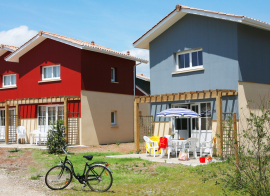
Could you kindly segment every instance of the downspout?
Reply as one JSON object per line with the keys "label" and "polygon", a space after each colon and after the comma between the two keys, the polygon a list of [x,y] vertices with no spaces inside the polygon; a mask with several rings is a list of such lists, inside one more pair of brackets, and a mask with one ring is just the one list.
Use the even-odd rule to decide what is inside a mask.
{"label": "downspout", "polygon": [[134,79],[133,77],[134,81],[134,98],[135,96],[136,86],[135,82],[136,78],[136,71],[135,70],[136,66],[140,65],[142,62],[139,63],[134,65],[133,69],[134,75]]}

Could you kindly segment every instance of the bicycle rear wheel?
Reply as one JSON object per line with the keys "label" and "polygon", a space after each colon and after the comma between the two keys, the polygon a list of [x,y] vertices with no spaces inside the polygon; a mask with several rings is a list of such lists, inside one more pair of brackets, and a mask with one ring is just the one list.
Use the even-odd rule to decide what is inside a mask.
{"label": "bicycle rear wheel", "polygon": [[104,166],[100,165],[96,165],[90,168],[89,168],[85,176],[86,176],[86,180],[85,180],[87,184],[92,191],[100,192],[104,192],[106,191],[112,186],[113,180],[111,172]]}
{"label": "bicycle rear wheel", "polygon": [[60,190],[66,188],[70,183],[72,179],[72,173],[70,169],[68,167],[59,165],[51,168],[47,173],[45,177],[45,182],[48,187],[53,190]]}

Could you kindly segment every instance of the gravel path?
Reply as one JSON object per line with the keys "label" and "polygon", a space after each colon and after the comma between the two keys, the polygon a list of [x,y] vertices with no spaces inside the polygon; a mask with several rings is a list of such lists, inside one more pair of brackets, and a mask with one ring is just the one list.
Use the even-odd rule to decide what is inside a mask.
{"label": "gravel path", "polygon": [[35,190],[35,188],[33,188],[33,184],[31,182],[31,186],[28,185],[30,180],[24,179],[7,174],[6,170],[4,169],[0,169],[0,195],[7,196],[7,195],[18,196],[42,196],[49,195],[44,193],[46,192],[39,190]]}

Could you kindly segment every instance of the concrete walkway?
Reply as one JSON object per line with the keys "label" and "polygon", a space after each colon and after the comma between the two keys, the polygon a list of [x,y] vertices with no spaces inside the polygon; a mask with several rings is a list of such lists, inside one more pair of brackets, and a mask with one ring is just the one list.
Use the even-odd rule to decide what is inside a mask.
{"label": "concrete walkway", "polygon": [[[165,154],[165,156],[161,158],[160,155],[156,155],[156,157],[151,156],[144,154],[127,154],[125,155],[121,155],[107,156],[105,157],[112,158],[140,158],[142,159],[151,161],[156,162],[160,162],[165,163],[165,160],[167,164],[168,163],[181,164],[191,166],[195,166],[208,164],[209,163],[200,163],[198,159],[193,158],[192,154],[190,157],[190,160],[186,161],[179,161],[177,157],[176,159],[174,154],[174,156],[170,156],[170,160]],[[207,160],[205,161],[207,162]]]}
{"label": "concrete walkway", "polygon": [[[42,144],[43,145],[38,145],[32,144],[34,145],[26,144],[20,144],[14,143],[10,144],[6,144],[3,142],[0,143],[0,148],[27,148],[42,149],[47,149],[46,145]],[[72,146],[68,146],[71,147],[84,147],[84,145],[74,145]]]}

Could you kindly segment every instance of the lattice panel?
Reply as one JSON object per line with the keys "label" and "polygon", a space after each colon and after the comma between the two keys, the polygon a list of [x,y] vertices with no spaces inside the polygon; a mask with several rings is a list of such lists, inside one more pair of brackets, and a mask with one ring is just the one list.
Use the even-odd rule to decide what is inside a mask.
{"label": "lattice panel", "polygon": [[16,130],[17,126],[20,126],[21,125],[20,116],[21,115],[9,115],[9,142],[12,143],[16,143],[17,135]]}
{"label": "lattice panel", "polygon": [[73,113],[69,112],[68,115],[68,144],[71,145],[77,145],[79,144],[79,140],[80,124],[79,113]]}
{"label": "lattice panel", "polygon": [[153,136],[153,116],[139,116],[139,147],[141,151],[141,152],[145,152],[146,148],[145,150],[145,143],[143,137],[143,136],[147,136],[149,137]]}
{"label": "lattice panel", "polygon": [[234,153],[234,147],[233,149],[234,143],[234,138],[233,121],[233,113],[223,113],[222,130],[223,128],[223,156],[225,157],[229,157],[233,155]]}

